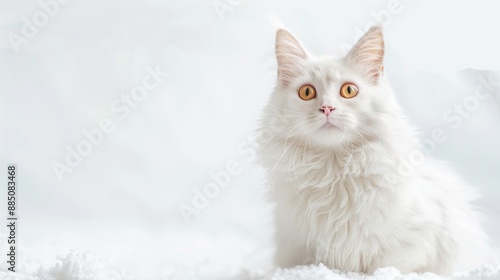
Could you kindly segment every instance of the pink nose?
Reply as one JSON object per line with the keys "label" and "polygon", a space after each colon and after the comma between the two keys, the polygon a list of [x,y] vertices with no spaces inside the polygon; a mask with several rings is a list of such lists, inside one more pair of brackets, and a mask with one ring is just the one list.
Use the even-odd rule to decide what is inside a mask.
{"label": "pink nose", "polygon": [[325,114],[327,116],[329,116],[332,111],[336,109],[332,106],[322,106],[319,110]]}

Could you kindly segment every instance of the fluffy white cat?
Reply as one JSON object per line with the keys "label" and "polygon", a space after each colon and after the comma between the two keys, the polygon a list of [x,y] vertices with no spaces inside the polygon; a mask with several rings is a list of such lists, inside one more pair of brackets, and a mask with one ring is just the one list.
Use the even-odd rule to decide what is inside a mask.
{"label": "fluffy white cat", "polygon": [[261,128],[266,140],[261,143],[260,151],[261,163],[267,174],[270,198],[274,203],[276,251],[275,257],[276,265],[282,267],[322,263],[331,268],[355,272],[372,273],[379,267],[394,266],[404,273],[428,271],[444,275],[488,262],[497,262],[496,257],[481,226],[481,214],[474,209],[470,201],[477,197],[474,189],[467,185],[444,164],[420,152],[416,134],[404,116],[383,74],[384,41],[381,29],[374,26],[363,36],[346,56],[341,58],[311,56],[291,33],[283,29],[278,30],[276,36],[276,54],[278,65],[278,82],[266,108]]}

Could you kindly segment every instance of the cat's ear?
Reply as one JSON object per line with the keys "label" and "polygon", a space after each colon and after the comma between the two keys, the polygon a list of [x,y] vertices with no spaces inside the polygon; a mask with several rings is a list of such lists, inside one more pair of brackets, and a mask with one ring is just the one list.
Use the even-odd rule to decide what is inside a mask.
{"label": "cat's ear", "polygon": [[369,29],[359,40],[346,57],[348,61],[358,66],[366,77],[376,84],[383,71],[384,43],[382,29],[378,26],[374,26]]}
{"label": "cat's ear", "polygon": [[284,29],[279,29],[276,34],[276,40],[275,47],[276,55],[278,66],[278,79],[282,84],[286,86],[295,78],[296,78],[302,67],[301,66],[308,57],[307,53],[298,40],[288,31]]}

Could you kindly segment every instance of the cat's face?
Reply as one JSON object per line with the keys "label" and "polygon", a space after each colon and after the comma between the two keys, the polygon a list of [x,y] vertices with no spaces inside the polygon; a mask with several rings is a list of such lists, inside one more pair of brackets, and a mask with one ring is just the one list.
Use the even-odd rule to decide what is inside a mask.
{"label": "cat's face", "polygon": [[292,141],[301,140],[309,145],[334,146],[343,146],[355,142],[369,141],[375,139],[382,131],[389,112],[394,100],[391,92],[385,85],[381,76],[383,69],[382,64],[384,48],[382,34],[379,28],[372,28],[360,40],[345,58],[314,58],[309,55],[297,40],[288,32],[284,30],[278,30],[276,40],[276,54],[278,62],[278,84],[268,107],[270,117],[279,117],[279,121],[283,131],[278,132],[281,137]]}

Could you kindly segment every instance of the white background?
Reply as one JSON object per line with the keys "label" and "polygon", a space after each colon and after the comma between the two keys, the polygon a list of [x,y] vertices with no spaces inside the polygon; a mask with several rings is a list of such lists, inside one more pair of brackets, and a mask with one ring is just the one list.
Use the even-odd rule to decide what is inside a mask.
{"label": "white background", "polygon": [[[342,55],[342,45],[352,44],[366,28],[382,18],[386,42],[386,72],[411,122],[427,137],[435,127],[443,129],[448,137],[445,143],[437,145],[433,155],[451,162],[467,181],[478,186],[484,197],[478,203],[498,221],[500,190],[500,92],[497,87],[488,99],[480,102],[456,130],[442,118],[444,114],[471,96],[483,77],[493,74],[492,79],[500,81],[499,73],[480,70],[498,70],[500,66],[498,31],[500,19],[495,1],[361,1],[195,1],[93,1],[71,0],[40,26],[33,37],[16,46],[11,43],[12,33],[23,37],[24,17],[33,23],[33,15],[43,10],[38,1],[0,1],[0,169],[14,162],[18,169],[18,244],[19,271],[30,275],[39,268],[52,266],[58,255],[66,255],[71,249],[90,250],[124,275],[142,278],[232,277],[236,279],[266,268],[272,253],[270,211],[262,197],[263,177],[250,153],[242,154],[237,148],[249,148],[256,122],[275,82],[273,46],[276,21],[290,29],[312,53]],[[242,171],[187,224],[179,212],[180,205],[191,205],[195,190],[201,190],[212,180],[209,173],[224,171],[231,160],[237,161]],[[81,163],[59,181],[51,165],[56,161],[64,164],[68,146],[74,149],[85,137],[81,131],[97,129],[103,118],[110,118],[115,126]],[[131,92],[147,74],[148,67],[160,69],[170,75],[122,120],[110,108],[112,103]],[[6,227],[0,227],[0,271],[5,271]],[[0,192],[0,217],[6,216],[6,190]],[[492,235],[500,233],[500,227],[493,222],[486,225]],[[232,7],[225,12],[217,11],[213,4]]]}

